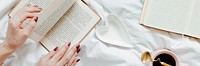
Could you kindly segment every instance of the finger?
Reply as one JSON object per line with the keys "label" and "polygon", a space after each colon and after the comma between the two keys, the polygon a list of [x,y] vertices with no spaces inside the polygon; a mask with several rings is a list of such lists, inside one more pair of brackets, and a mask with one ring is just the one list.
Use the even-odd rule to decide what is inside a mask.
{"label": "finger", "polygon": [[55,55],[57,51],[52,51],[50,52],[41,59],[44,61],[46,61],[50,59]]}
{"label": "finger", "polygon": [[39,8],[37,5],[33,6],[30,4],[28,4],[27,7],[23,8],[18,10],[14,16],[18,17],[22,14],[24,13],[22,12],[30,12],[28,13],[41,12],[42,10],[42,8]]}
{"label": "finger", "polygon": [[36,12],[41,12],[42,10],[43,9],[36,6],[29,6],[31,7],[26,7],[18,10],[14,16],[18,17],[25,12],[33,13]]}
{"label": "finger", "polygon": [[37,12],[41,12],[42,10],[43,9],[36,6],[32,6],[34,7],[26,7],[22,10],[24,10],[24,12],[28,12],[32,13]]}
{"label": "finger", "polygon": [[62,58],[60,62],[58,63],[61,65],[63,65],[67,63],[67,65],[71,65],[72,63],[75,59],[77,55],[80,51],[80,48],[77,49],[77,50],[70,59],[68,63],[65,59],[66,58]]}
{"label": "finger", "polygon": [[31,33],[35,26],[38,19],[37,15],[36,17],[33,18],[24,29],[25,32],[29,34]]}
{"label": "finger", "polygon": [[33,7],[31,6],[35,7],[39,7],[38,6],[32,3],[30,3],[25,6],[27,7]]}
{"label": "finger", "polygon": [[[75,52],[73,56],[67,64],[68,65],[72,65],[72,64],[76,57],[78,53],[79,52]],[[77,49],[77,51],[78,51],[78,50]]]}
{"label": "finger", "polygon": [[36,16],[37,15],[33,13],[23,12],[18,18],[17,20],[16,18],[16,22],[22,23],[28,18],[32,18]]}
{"label": "finger", "polygon": [[19,16],[15,16],[11,18],[11,22],[13,22],[17,25],[21,25],[27,18],[32,18],[37,15],[33,14],[35,13],[31,13],[25,12]]}
{"label": "finger", "polygon": [[81,60],[78,58],[76,58],[70,66],[75,66],[76,64],[77,63]]}
{"label": "finger", "polygon": [[72,57],[73,57],[74,53],[78,53],[77,50],[79,47],[80,49],[80,45],[78,44],[74,46],[70,49],[70,50],[66,52],[62,59],[60,60],[60,64],[65,64],[69,62]]}
{"label": "finger", "polygon": [[68,49],[70,44],[70,42],[67,42],[56,54],[52,57],[51,61],[56,62],[58,62],[63,56]]}

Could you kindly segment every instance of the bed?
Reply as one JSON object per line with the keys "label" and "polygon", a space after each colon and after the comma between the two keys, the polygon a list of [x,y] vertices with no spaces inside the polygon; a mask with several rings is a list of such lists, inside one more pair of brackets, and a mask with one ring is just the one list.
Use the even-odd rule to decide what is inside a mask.
{"label": "bed", "polygon": [[[169,32],[162,31],[151,28],[145,27],[139,24],[140,15],[142,10],[143,4],[145,0],[84,0],[102,19],[88,35],[83,41],[81,44],[81,51],[79,55],[77,55],[81,58],[80,62],[75,65],[78,66],[144,66],[140,59],[143,52],[147,51],[152,52],[156,50],[163,49],[168,49],[176,54],[181,63],[185,63],[189,65],[190,66],[200,66],[200,50],[200,44],[199,39],[192,38]],[[48,53],[41,45],[30,39],[28,39],[23,46],[22,46],[8,58],[5,62],[3,66],[36,66],[42,56],[46,55]],[[111,44],[100,39],[97,34],[98,30],[99,29],[103,26],[105,26],[109,27],[110,26],[106,25],[109,21],[108,15],[113,15],[117,17],[121,22],[126,30],[127,33],[129,37],[130,42],[126,43],[132,47],[124,47],[119,45]],[[5,13],[9,10],[11,6],[13,6],[15,0],[1,0],[0,3],[1,7],[0,8],[1,15],[0,13],[0,42],[2,43],[6,36],[7,24],[9,18]],[[115,33],[111,33],[109,34],[114,34],[118,35],[115,38],[122,38],[124,37]],[[125,43],[127,42],[120,41],[120,39],[119,40],[119,42]],[[115,29],[119,32],[121,30]],[[111,30],[115,30],[114,28],[112,29],[108,29]]]}

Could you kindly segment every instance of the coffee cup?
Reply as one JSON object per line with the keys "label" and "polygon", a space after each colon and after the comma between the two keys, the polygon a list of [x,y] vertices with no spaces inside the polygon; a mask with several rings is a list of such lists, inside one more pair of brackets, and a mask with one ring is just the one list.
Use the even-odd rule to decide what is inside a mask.
{"label": "coffee cup", "polygon": [[159,64],[163,65],[159,62],[163,62],[168,64],[172,66],[187,66],[189,65],[184,63],[180,63],[180,60],[179,62],[177,55],[173,52],[167,49],[160,49],[156,50],[152,52],[151,53],[152,58],[155,60],[155,61],[148,65],[149,66],[159,66]]}

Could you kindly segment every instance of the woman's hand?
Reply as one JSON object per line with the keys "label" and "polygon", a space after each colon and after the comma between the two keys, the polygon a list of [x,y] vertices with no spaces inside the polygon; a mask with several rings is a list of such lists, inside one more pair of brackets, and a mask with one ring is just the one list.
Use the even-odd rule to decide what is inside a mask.
{"label": "woman's hand", "polygon": [[[24,44],[24,43],[31,33],[31,32],[34,28],[38,19],[38,18],[35,13],[37,13],[41,11],[42,9],[36,6],[31,6],[33,7],[27,7],[19,10],[9,21],[8,28],[7,32],[6,39],[4,42],[5,47],[9,49],[10,50],[14,51],[20,46],[23,44]],[[22,29],[22,25],[21,27],[22,23],[28,18],[32,19],[31,20],[27,26],[23,28]]]}
{"label": "woman's hand", "polygon": [[78,61],[79,63],[80,59],[76,57],[77,55],[80,51],[80,45],[78,44],[74,46],[70,49],[69,50],[70,44],[70,42],[68,42],[68,43],[64,45],[61,49],[58,49],[58,47],[55,48],[54,51],[52,51],[45,56],[41,58],[39,63],[38,66],[65,66],[63,65],[68,66],[74,66]]}

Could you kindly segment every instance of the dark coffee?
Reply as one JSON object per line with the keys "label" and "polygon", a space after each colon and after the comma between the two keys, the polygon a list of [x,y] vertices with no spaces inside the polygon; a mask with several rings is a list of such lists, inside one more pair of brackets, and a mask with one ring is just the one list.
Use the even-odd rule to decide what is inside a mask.
{"label": "dark coffee", "polygon": [[[158,60],[156,59],[160,58],[160,61],[164,62],[171,65],[172,66],[176,66],[176,64],[175,60],[171,55],[167,54],[161,54],[157,56],[154,60]],[[159,61],[155,61],[154,63],[153,61],[153,66],[162,66]]]}

